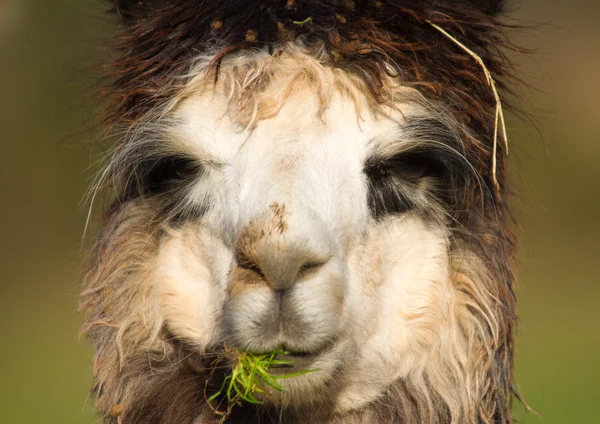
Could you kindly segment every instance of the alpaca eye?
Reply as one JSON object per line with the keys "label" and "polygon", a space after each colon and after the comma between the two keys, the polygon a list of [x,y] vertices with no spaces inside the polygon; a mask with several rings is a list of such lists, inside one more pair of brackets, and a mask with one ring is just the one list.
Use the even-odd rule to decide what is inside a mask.
{"label": "alpaca eye", "polygon": [[386,169],[388,174],[409,183],[416,184],[424,177],[433,177],[441,182],[446,176],[446,167],[444,164],[444,158],[434,152],[409,152],[397,156],[385,162],[381,165]]}
{"label": "alpaca eye", "polygon": [[416,151],[403,153],[391,158],[382,160],[377,158],[367,161],[364,171],[368,179],[370,185],[368,201],[372,214],[377,218],[392,214],[402,213],[414,208],[417,193],[423,190],[420,184],[425,177],[435,181],[438,188],[445,186],[448,178],[448,171],[445,161],[444,156],[435,152],[422,152]]}
{"label": "alpaca eye", "polygon": [[142,174],[140,180],[141,191],[146,194],[157,194],[177,188],[177,186],[191,180],[200,173],[200,167],[196,162],[189,158],[177,156],[172,156],[159,159],[142,165]]}

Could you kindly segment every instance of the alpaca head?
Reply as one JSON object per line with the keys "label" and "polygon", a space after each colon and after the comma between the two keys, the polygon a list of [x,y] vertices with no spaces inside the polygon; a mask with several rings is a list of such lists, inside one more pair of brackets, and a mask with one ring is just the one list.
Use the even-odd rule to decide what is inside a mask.
{"label": "alpaca head", "polygon": [[[514,304],[511,265],[514,244],[505,224],[501,191],[504,185],[501,157],[497,173],[501,186],[494,184],[492,137],[494,130],[494,98],[478,63],[430,24],[463,31],[499,77],[503,68],[491,51],[499,2],[311,2],[197,2],[165,1],[115,3],[126,24],[122,56],[114,62],[113,109],[108,118],[126,127],[101,178],[118,192],[96,244],[83,303],[89,315],[85,331],[96,346],[97,405],[108,420],[136,423],[210,423],[216,419],[205,398],[219,381],[222,364],[214,359],[225,346],[255,353],[286,351],[295,371],[316,370],[281,382],[284,390],[269,392],[240,422],[269,422],[270,407],[290,422],[390,422],[395,418],[417,423],[510,422]],[[400,15],[395,23],[381,18],[392,11]]]}

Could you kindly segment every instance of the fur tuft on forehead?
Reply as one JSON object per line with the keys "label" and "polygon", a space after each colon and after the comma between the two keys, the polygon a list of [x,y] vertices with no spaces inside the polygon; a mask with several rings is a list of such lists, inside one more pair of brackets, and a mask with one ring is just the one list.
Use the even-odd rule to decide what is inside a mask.
{"label": "fur tuft on forehead", "polygon": [[[196,57],[210,55],[215,59],[207,65],[214,67],[216,79],[222,59],[236,52],[259,49],[275,56],[290,43],[314,48],[315,54],[325,58],[324,65],[341,70],[362,80],[367,92],[375,102],[384,103],[386,85],[384,81],[391,77],[401,85],[416,88],[428,99],[445,105],[465,131],[465,154],[477,168],[491,190],[496,191],[492,182],[492,149],[495,127],[495,98],[481,65],[470,55],[432,25],[438,25],[478,55],[483,61],[501,88],[507,88],[503,83],[510,75],[510,69],[502,52],[508,43],[502,33],[503,25],[495,16],[502,8],[504,1],[490,0],[431,1],[413,0],[356,1],[350,0],[262,0],[250,2],[246,0],[209,1],[179,0],[127,1],[119,0],[114,4],[125,21],[117,49],[120,55],[110,66],[109,83],[105,89],[111,101],[106,120],[108,124],[134,126],[149,114],[162,110],[181,94],[187,84]],[[503,153],[499,151],[498,182],[503,187]]]}

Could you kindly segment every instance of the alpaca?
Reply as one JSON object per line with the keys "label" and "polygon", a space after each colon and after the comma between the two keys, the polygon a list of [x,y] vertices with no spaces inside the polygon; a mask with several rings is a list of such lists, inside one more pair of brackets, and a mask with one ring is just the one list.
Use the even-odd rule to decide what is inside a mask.
{"label": "alpaca", "polygon": [[[81,305],[87,319],[83,330],[95,348],[94,368],[96,408],[106,423],[151,424],[283,423],[288,424],[450,424],[511,423],[511,399],[517,395],[513,375],[513,335],[516,325],[513,265],[516,242],[508,227],[506,149],[497,94],[508,92],[511,71],[502,50],[508,43],[500,17],[502,0],[156,0],[150,1],[116,0],[113,5],[122,26],[115,59],[106,67],[107,127],[118,138],[95,188],[116,193],[92,250]],[[311,371],[281,381],[282,390],[265,390],[258,405],[237,402],[224,413],[219,389],[231,365],[222,353],[231,348],[255,354],[286,351],[293,371]]]}

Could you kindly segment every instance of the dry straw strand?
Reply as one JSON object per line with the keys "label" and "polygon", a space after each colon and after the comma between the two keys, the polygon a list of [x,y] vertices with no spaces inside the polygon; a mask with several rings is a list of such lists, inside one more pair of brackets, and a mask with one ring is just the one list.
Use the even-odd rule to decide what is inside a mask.
{"label": "dry straw strand", "polygon": [[498,132],[498,125],[500,124],[502,135],[504,141],[506,154],[508,154],[508,140],[504,114],[501,100],[497,90],[496,84],[490,71],[489,71],[482,58],[458,40],[448,32],[438,25],[428,20],[427,21],[429,24],[448,38],[470,55],[482,68],[487,82],[491,88],[496,102],[495,121],[493,145],[492,171],[494,184],[499,192],[500,188],[496,175],[497,165],[497,154]]}

